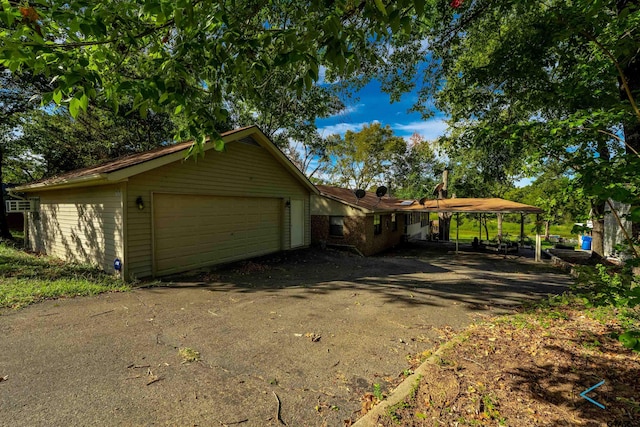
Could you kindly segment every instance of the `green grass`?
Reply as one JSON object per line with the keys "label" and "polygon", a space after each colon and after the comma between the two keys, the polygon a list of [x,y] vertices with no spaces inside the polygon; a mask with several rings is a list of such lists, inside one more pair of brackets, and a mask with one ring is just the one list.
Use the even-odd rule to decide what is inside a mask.
{"label": "green grass", "polygon": [[48,299],[86,295],[93,295],[106,292],[117,291],[125,291],[131,289],[122,280],[107,274],[91,266],[64,262],[50,257],[32,255],[2,242],[0,246],[0,308],[8,307],[17,308]]}
{"label": "green grass", "polygon": [[[459,239],[465,241],[472,241],[475,237],[479,237],[479,228],[478,221],[470,218],[465,218],[461,217],[459,228]],[[503,235],[508,240],[518,241],[520,237],[520,223],[503,221]],[[552,225],[550,228],[550,235],[558,235],[564,238],[571,238],[576,239],[577,235],[570,234],[573,224],[564,224],[562,225]],[[497,235],[497,219],[491,217],[488,222],[489,239],[494,239]],[[525,237],[529,237],[531,239],[535,239],[535,225],[532,223],[525,223],[524,226]],[[451,238],[455,240],[456,232],[456,220],[454,215],[451,222]],[[482,240],[486,239],[485,231],[483,226],[482,233]]]}

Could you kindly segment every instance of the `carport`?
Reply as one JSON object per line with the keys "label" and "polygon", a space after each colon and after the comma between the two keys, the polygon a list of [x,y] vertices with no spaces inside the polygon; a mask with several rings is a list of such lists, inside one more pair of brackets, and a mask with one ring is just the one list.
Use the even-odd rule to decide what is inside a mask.
{"label": "carport", "polygon": [[483,215],[488,214],[520,214],[520,245],[523,246],[524,238],[524,219],[526,214],[536,214],[536,228],[535,261],[538,262],[541,260],[541,239],[539,221],[539,214],[544,211],[537,207],[507,200],[499,198],[453,198],[447,199],[422,200],[422,204],[411,207],[412,210],[431,212],[456,214],[456,254],[459,250],[459,230],[458,226],[460,213],[471,213]]}

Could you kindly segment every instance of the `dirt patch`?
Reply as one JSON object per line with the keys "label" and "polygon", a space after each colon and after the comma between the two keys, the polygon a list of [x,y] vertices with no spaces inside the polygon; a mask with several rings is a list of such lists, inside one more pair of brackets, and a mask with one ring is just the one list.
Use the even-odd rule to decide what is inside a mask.
{"label": "dirt patch", "polygon": [[[403,402],[388,409],[378,423],[383,426],[484,425],[541,426],[583,425],[588,426],[640,426],[640,355],[624,348],[614,337],[622,328],[615,322],[603,323],[588,315],[593,312],[562,306],[541,317],[540,313],[518,315],[470,328],[468,338],[440,355],[440,359],[423,377],[412,395]],[[586,395],[606,407],[603,409],[581,397],[580,393],[604,380],[604,384]]]}

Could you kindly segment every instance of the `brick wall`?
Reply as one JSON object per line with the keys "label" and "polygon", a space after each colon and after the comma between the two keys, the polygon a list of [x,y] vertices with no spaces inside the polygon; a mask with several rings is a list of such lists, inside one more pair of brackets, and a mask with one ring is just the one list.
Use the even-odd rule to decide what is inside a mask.
{"label": "brick wall", "polygon": [[381,215],[382,233],[377,235],[374,234],[374,219],[373,215],[363,216],[344,216],[344,221],[343,232],[344,236],[329,236],[329,216],[312,215],[311,219],[312,237],[312,243],[317,244],[324,242],[329,244],[348,245],[354,246],[365,255],[371,255],[392,247],[400,243],[402,240],[404,225],[404,215],[396,214],[397,226],[397,230],[392,231],[391,215]]}

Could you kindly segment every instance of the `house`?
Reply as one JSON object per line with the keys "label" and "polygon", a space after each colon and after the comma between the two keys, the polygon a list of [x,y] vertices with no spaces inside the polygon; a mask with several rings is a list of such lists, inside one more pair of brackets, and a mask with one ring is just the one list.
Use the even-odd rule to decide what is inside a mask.
{"label": "house", "polygon": [[[528,214],[539,214],[543,212],[540,208],[498,198],[460,198],[429,200],[402,200],[386,196],[380,197],[371,192],[362,192],[359,198],[353,190],[321,185],[317,185],[320,194],[311,196],[312,243],[354,247],[364,255],[371,255],[392,247],[403,241],[416,239],[423,240],[431,239],[432,233],[429,217],[430,212],[455,214],[466,213],[484,214],[491,213],[511,213],[521,214],[521,243],[524,238],[524,216]],[[536,260],[540,260],[540,238],[539,233],[536,237]],[[456,251],[459,242],[456,236]]]}
{"label": "house", "polygon": [[317,193],[316,188],[258,128],[254,126],[221,134],[226,147],[220,152],[215,150],[213,142],[206,142],[203,156],[186,158],[186,153],[193,143],[187,142],[121,158],[96,167],[83,169],[19,187],[14,190],[32,201],[33,209],[29,214],[25,240],[30,249],[68,260],[93,263],[108,271],[118,270],[127,279],[166,275],[205,266],[248,258],[279,251],[308,246],[310,242],[310,196]]}
{"label": "house", "polygon": [[395,246],[404,240],[412,238],[425,239],[429,233],[429,218],[427,211],[408,210],[412,206],[418,205],[416,201],[411,200],[405,201],[387,196],[379,197],[373,192],[363,192],[359,198],[353,190],[323,185],[317,185],[320,194],[311,196],[311,215],[312,243],[354,247],[365,256],[374,254]]}

